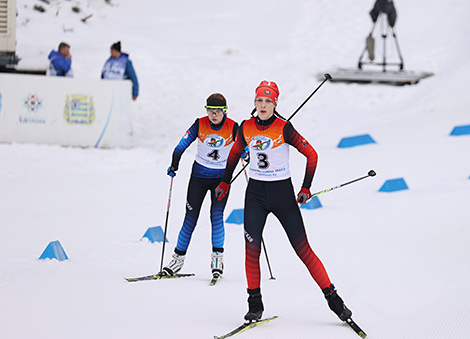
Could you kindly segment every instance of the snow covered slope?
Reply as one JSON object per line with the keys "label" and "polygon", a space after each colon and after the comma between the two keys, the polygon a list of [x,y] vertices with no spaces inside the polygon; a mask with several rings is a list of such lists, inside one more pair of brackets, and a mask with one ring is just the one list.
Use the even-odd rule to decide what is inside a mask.
{"label": "snow covered slope", "polygon": [[[204,115],[205,98],[215,91],[227,96],[230,116],[240,122],[252,111],[254,89],[263,79],[276,81],[280,89],[279,112],[288,117],[319,84],[315,74],[336,67],[354,67],[372,25],[368,13],[374,1],[321,0],[206,2],[185,1],[102,0],[48,1],[18,0],[18,54],[24,67],[47,67],[47,54],[63,40],[70,42],[76,78],[98,78],[112,43],[121,40],[124,52],[129,52],[140,81],[141,95],[133,104],[134,148],[105,150],[12,144],[0,144],[0,338],[211,338],[239,326],[247,309],[242,225],[226,224],[225,277],[216,287],[210,287],[210,225],[206,201],[188,253],[184,271],[196,273],[195,278],[127,284],[121,277],[155,273],[160,265],[161,245],[139,241],[149,226],[164,226],[170,179],[166,174],[174,145],[197,117]],[[320,154],[312,191],[318,191],[364,175],[373,168],[377,176],[320,196],[322,209],[302,210],[311,246],[322,260],[337,289],[370,339],[439,338],[463,339],[470,337],[470,278],[468,245],[470,212],[470,136],[449,136],[454,126],[470,124],[468,85],[470,75],[469,4],[461,1],[395,1],[399,17],[396,28],[407,70],[428,71],[436,74],[415,86],[401,87],[351,85],[326,83],[291,122]],[[266,316],[279,315],[279,319],[239,335],[239,338],[355,338],[355,334],[329,310],[320,291],[296,256],[276,218],[269,217],[264,235],[274,276],[271,281],[262,256],[262,287]],[[195,153],[194,145],[184,155],[173,188],[165,261],[171,256],[183,218],[186,187]],[[59,239],[70,259],[63,262],[37,260],[49,242]],[[336,148],[341,138],[368,133],[378,143],[345,149]],[[243,207],[244,177],[235,181],[225,214]],[[306,161],[293,150],[290,161],[295,187],[299,190]],[[377,192],[387,179],[404,178],[410,189],[391,193]],[[35,4],[45,7],[44,13],[33,10]],[[74,6],[81,8],[78,14],[70,9]]]}

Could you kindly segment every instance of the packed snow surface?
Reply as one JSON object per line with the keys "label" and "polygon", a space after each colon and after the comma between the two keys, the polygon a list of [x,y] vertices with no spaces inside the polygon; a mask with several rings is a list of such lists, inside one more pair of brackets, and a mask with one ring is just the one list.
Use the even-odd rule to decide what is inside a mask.
{"label": "packed snow surface", "polygon": [[[85,149],[52,145],[0,144],[0,338],[208,338],[223,334],[241,324],[247,309],[243,225],[226,224],[225,277],[214,287],[209,287],[211,241],[207,199],[192,239],[183,271],[195,273],[195,277],[128,284],[123,278],[158,272],[163,244],[140,240],[149,226],[165,226],[170,180],[166,173],[174,146],[197,117],[204,116],[205,99],[213,92],[223,93],[228,101],[230,117],[240,122],[248,117],[253,107],[254,89],[263,80],[275,81],[280,89],[279,112],[288,117],[319,84],[317,74],[339,67],[354,68],[373,24],[368,14],[373,5],[373,0],[207,1],[91,0],[57,1],[17,0],[17,50],[22,68],[46,68],[48,53],[64,40],[71,45],[75,78],[98,78],[112,43],[121,40],[123,51],[130,53],[140,83],[141,95],[132,105],[133,147],[129,149]],[[453,0],[396,0],[398,19],[395,27],[407,70],[431,72],[435,75],[412,86],[325,84],[292,120],[293,125],[315,148],[320,156],[311,192],[319,191],[365,175],[373,168],[378,175],[319,196],[323,208],[302,211],[310,243],[357,321],[371,339],[470,338],[470,279],[468,241],[470,237],[470,136],[449,136],[455,126],[470,124],[468,82],[470,77],[469,2]],[[356,338],[356,334],[329,310],[321,292],[291,247],[276,217],[270,216],[263,233],[275,281],[271,280],[264,253],[261,258],[264,316],[279,315],[277,320],[240,334],[238,338]],[[194,145],[184,154],[173,186],[164,261],[170,260],[184,216],[186,188],[196,149]],[[245,178],[235,180],[225,214],[243,207]],[[70,260],[37,260],[50,241],[59,240]],[[291,150],[291,169],[295,190],[300,189],[305,167],[305,157]],[[377,143],[349,148],[336,147],[342,138],[368,133]],[[387,179],[403,178],[410,189],[387,193],[378,191]],[[47,10],[42,13],[34,9],[35,4]]]}

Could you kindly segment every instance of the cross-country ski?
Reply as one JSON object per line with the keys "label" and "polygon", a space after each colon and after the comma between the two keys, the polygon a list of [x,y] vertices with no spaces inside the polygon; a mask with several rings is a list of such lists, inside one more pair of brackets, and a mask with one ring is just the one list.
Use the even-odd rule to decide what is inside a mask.
{"label": "cross-country ski", "polygon": [[130,278],[124,278],[126,281],[131,282],[145,281],[150,280],[171,279],[187,277],[190,277],[196,275],[193,273],[185,274],[177,273],[173,275],[171,275],[158,273],[156,274],[138,277]]}
{"label": "cross-country ski", "polygon": [[278,318],[278,316],[274,316],[272,317],[263,319],[256,321],[250,322],[246,322],[228,333],[221,336],[214,336],[214,339],[223,339],[231,337],[235,335],[243,332],[250,329]]}
{"label": "cross-country ski", "polygon": [[346,321],[347,324],[362,338],[366,338],[367,335],[366,334],[352,319],[353,318],[348,318]]}

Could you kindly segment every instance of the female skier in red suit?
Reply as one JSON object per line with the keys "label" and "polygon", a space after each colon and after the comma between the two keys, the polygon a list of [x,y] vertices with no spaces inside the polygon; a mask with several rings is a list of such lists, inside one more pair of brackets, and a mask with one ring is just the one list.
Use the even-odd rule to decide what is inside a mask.
{"label": "female skier in red suit", "polygon": [[[223,179],[216,189],[216,197],[221,200],[229,190],[232,175],[238,161],[246,146],[248,146],[250,155],[249,180],[245,195],[244,218],[245,241],[246,247],[245,264],[249,295],[248,300],[249,310],[245,317],[246,321],[255,321],[260,319],[264,310],[260,287],[260,269],[259,260],[261,249],[262,233],[268,214],[273,213],[283,226],[290,242],[299,257],[307,267],[311,275],[323,292],[331,309],[341,320],[346,321],[352,314],[337,293],[322,263],[310,247],[298,203],[305,204],[311,196],[310,189],[317,162],[317,154],[313,147],[286,121],[277,113],[276,109],[279,93],[277,85],[273,82],[264,81],[256,88],[255,107],[252,113],[252,118],[241,123],[235,143],[230,152]],[[289,168],[289,146],[293,146],[307,158],[307,165],[301,190],[295,199]]]}

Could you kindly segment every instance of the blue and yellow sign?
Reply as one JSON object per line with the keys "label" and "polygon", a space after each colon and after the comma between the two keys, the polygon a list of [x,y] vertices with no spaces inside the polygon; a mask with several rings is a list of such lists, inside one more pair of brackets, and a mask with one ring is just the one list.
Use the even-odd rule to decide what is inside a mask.
{"label": "blue and yellow sign", "polygon": [[93,97],[91,96],[80,94],[74,94],[66,96],[66,102],[63,115],[66,122],[70,124],[79,124],[90,125],[94,123],[95,117],[95,110],[93,102]]}

